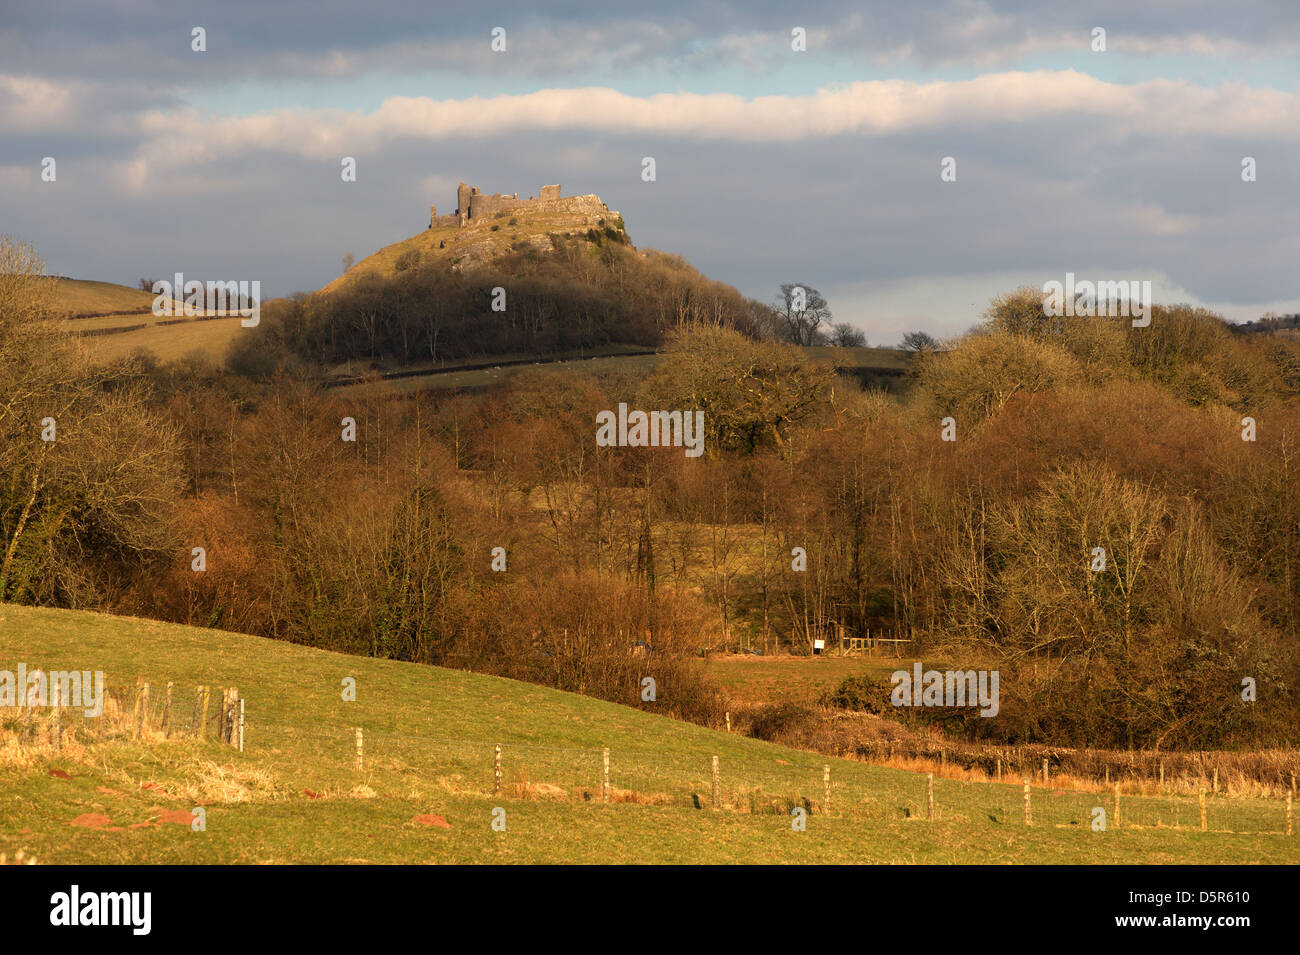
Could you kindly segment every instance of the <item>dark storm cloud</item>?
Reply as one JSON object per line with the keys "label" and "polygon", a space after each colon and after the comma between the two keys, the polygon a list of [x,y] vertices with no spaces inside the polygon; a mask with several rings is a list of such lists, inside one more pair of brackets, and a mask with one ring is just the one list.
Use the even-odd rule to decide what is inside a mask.
{"label": "dark storm cloud", "polygon": [[[420,1],[358,4],[352,0],[233,0],[189,4],[152,0],[111,4],[95,1],[8,0],[0,17],[0,61],[7,72],[36,72],[43,75],[151,78],[163,84],[199,85],[246,77],[350,76],[374,70],[406,71],[443,68],[560,77],[593,69],[633,66],[715,66],[729,58],[746,61],[745,44],[723,43],[723,38],[753,36],[784,44],[792,27],[801,24],[828,49],[869,59],[913,58],[921,64],[972,64],[989,67],[1065,41],[1086,44],[1089,29],[1104,25],[1116,50],[1229,55],[1248,47],[1292,51],[1300,41],[1300,19],[1291,0],[1251,3],[1246,17],[1239,6],[1205,2],[1050,4],[1020,0],[853,4],[812,2],[798,4],[733,2],[551,3],[543,10],[535,3],[430,4]],[[490,57],[487,36],[493,26],[504,26],[516,38],[508,61]],[[196,59],[189,51],[190,29],[200,24],[208,30],[210,56]]]}

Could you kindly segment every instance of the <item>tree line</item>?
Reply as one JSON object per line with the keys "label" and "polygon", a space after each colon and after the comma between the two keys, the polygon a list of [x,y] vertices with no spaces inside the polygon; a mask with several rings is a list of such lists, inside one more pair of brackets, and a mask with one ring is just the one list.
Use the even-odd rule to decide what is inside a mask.
{"label": "tree line", "polygon": [[[1300,429],[1300,346],[1286,340],[1232,335],[1218,317],[1190,307],[1155,307],[1149,329],[1100,318],[1041,322],[1041,293],[1023,289],[995,300],[978,329],[940,350],[919,352],[904,396],[865,391],[801,349],[699,316],[666,326],[661,360],[645,377],[530,368],[481,393],[423,392],[402,396],[327,390],[288,368],[256,381],[195,360],[162,366],[139,357],[104,369],[48,317],[48,290],[29,248],[0,245],[0,447],[5,477],[0,507],[0,593],[7,600],[109,610],[248,632],[337,650],[500,673],[708,722],[723,703],[696,663],[703,648],[807,649],[812,641],[877,630],[912,639],[911,654],[1001,671],[1000,717],[962,721],[961,733],[999,741],[1168,748],[1294,744],[1300,600],[1300,497],[1294,477]],[[704,410],[707,453],[691,460],[678,448],[596,447],[594,415],[625,401],[635,407]],[[657,700],[642,700],[639,680],[649,672],[658,682]],[[42,440],[44,419],[55,419],[58,440]],[[206,570],[193,570],[193,548],[205,548]],[[1242,700],[1243,680],[1255,686],[1256,702]]]}

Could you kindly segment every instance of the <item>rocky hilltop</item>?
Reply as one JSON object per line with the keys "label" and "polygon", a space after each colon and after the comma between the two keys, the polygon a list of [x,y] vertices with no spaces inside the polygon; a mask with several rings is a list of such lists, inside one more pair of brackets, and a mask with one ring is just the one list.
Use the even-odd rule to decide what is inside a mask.
{"label": "rocky hilltop", "polygon": [[388,276],[416,267],[444,264],[453,271],[471,271],[509,253],[549,253],[554,247],[553,236],[603,236],[630,245],[622,217],[594,194],[564,197],[559,185],[543,186],[537,197],[520,198],[517,193],[488,195],[462,182],[457,190],[457,206],[454,213],[439,215],[435,205],[430,206],[429,226],[423,232],[382,249],[358,263],[324,290],[333,290],[370,274]]}

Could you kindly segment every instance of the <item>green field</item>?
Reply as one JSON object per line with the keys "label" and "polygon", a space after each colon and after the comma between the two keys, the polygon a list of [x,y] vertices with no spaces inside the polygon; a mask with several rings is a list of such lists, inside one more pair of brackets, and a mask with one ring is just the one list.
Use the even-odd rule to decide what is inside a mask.
{"label": "green field", "polygon": [[729,699],[750,705],[777,702],[815,703],[822,693],[835,689],[845,678],[859,676],[873,679],[885,677],[897,669],[911,667],[912,658],[896,658],[886,653],[882,655],[759,656],[735,654],[717,655],[707,661],[708,673],[728,694]]}
{"label": "green field", "polygon": [[658,355],[620,355],[616,354],[581,358],[549,359],[533,363],[464,370],[440,370],[435,373],[361,383],[343,386],[349,392],[367,394],[406,394],[425,390],[448,389],[477,389],[499,383],[515,375],[538,366],[563,370],[579,375],[624,375],[634,379],[645,377],[651,373],[659,359]]}
{"label": "green field", "polygon": [[904,350],[891,347],[852,347],[813,346],[803,348],[812,357],[833,362],[838,367],[857,367],[900,370],[905,370],[910,366],[913,356]]}
{"label": "green field", "polygon": [[[361,393],[402,394],[433,389],[477,389],[496,384],[537,364],[585,375],[620,375],[634,381],[651,375],[659,361],[659,355],[619,354],[618,351],[640,351],[639,346],[610,346],[593,355],[579,356],[575,354],[555,355],[530,363],[460,371],[443,367],[432,368],[428,374],[374,381],[343,386]],[[804,350],[814,357],[832,362],[841,369],[872,369],[884,376],[878,381],[866,376],[866,383],[890,388],[897,379],[895,374],[906,370],[910,357],[906,352],[887,348],[846,348],[812,347]],[[334,373],[344,373],[346,369],[339,366]],[[468,362],[475,365],[487,359]],[[501,356],[503,361],[516,356]],[[418,370],[418,365],[408,370]]]}
{"label": "green field", "polygon": [[[344,656],[263,639],[136,619],[0,605],[0,668],[101,669],[126,714],[90,722],[65,710],[65,750],[17,743],[21,724],[9,714],[0,728],[0,853],[27,852],[43,863],[474,862],[1300,862],[1300,840],[1282,836],[1279,802],[1212,799],[1209,832],[1197,832],[1195,800],[1125,797],[1123,829],[1093,833],[1087,821],[1100,796],[1034,790],[1034,826],[1023,825],[1020,786],[935,780],[936,820],[925,820],[925,776],[789,749],[562,692],[466,672]],[[246,752],[188,736],[197,685],[238,686],[247,703]],[[186,734],[142,743],[129,740],[130,712],[137,676],[152,684],[151,722],[161,724],[163,686],[175,681],[172,723]],[[185,818],[196,805],[206,808],[206,832],[160,820],[167,811]],[[502,744],[506,794],[493,796],[493,745]],[[712,756],[719,756],[723,809],[710,811]],[[614,802],[601,802],[602,753],[609,747]],[[806,800],[811,808],[805,832],[793,831],[787,809]],[[346,676],[357,680],[357,702],[343,702],[340,689]],[[364,729],[364,768],[355,766],[355,727]],[[412,820],[423,813],[444,817],[449,828],[424,826]],[[823,765],[831,767],[831,811],[823,806]],[[506,832],[492,831],[492,812],[498,806],[506,813]],[[98,829],[69,824],[87,814],[99,814]]]}

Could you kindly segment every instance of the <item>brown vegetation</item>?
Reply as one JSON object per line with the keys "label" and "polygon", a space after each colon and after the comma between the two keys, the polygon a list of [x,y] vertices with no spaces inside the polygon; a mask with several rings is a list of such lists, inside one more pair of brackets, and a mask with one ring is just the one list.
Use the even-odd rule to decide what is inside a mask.
{"label": "brown vegetation", "polygon": [[[287,302],[236,363],[263,349],[266,367],[360,355],[439,358],[461,351],[666,338],[660,370],[643,382],[528,371],[480,395],[346,396],[282,373],[257,383],[193,363],[92,372],[44,313],[39,266],[27,248],[5,245],[0,311],[3,598],[146,614],[389,658],[467,667],[539,682],[717,725],[724,705],[693,660],[706,647],[806,648],[870,629],[911,637],[911,650],[1001,671],[1000,717],[942,714],[948,732],[996,744],[1175,749],[1294,744],[1300,615],[1300,487],[1296,480],[1300,346],[1280,339],[1230,335],[1219,320],[1197,309],[1156,307],[1149,329],[1103,319],[1043,322],[1025,290],[996,301],[982,330],[942,350],[921,352],[906,400],[862,390],[791,347],[756,339],[740,296],[707,285],[679,263],[608,244],[572,243],[548,258],[499,261],[500,272],[448,277],[415,263],[390,281],[326,299]],[[707,454],[694,460],[677,448],[597,448],[594,414],[622,403],[706,411]],[[653,654],[671,693],[641,698],[639,654]],[[488,289],[510,276],[511,310],[490,313]],[[40,441],[40,421],[58,419],[59,441]],[[940,418],[956,418],[957,441],[940,440]],[[1242,441],[1243,416],[1257,419],[1257,441]],[[202,546],[208,569],[191,570],[191,549]],[[1244,679],[1256,682],[1258,702],[1242,701]],[[355,419],[356,441],[342,440],[344,418]],[[508,569],[491,567],[498,546]]]}

